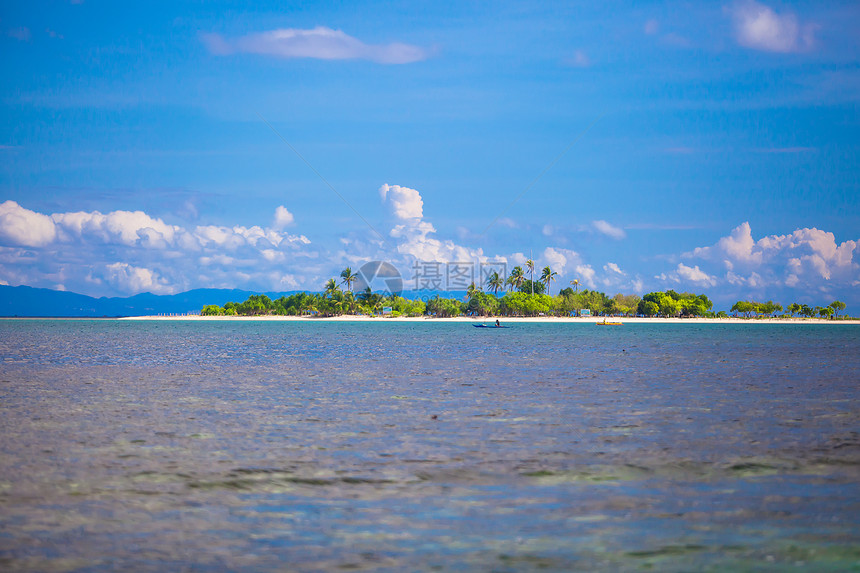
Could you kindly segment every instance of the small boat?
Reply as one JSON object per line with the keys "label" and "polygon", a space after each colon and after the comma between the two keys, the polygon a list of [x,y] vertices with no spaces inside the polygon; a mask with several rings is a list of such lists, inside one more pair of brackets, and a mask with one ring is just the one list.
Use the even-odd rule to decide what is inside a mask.
{"label": "small boat", "polygon": [[476,324],[473,324],[474,327],[479,328],[508,328],[507,326],[497,325]]}
{"label": "small boat", "polygon": [[602,322],[597,322],[594,324],[599,325],[623,325],[623,323],[619,321],[613,321],[609,322],[604,319]]}

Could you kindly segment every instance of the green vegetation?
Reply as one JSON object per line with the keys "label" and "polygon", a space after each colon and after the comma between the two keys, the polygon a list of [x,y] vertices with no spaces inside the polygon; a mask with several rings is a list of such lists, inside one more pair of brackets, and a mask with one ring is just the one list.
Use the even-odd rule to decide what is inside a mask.
{"label": "green vegetation", "polygon": [[769,301],[765,303],[761,303],[749,301],[738,301],[730,310],[733,312],[738,312],[749,318],[755,315],[759,315],[771,317],[776,313],[784,311],[782,305]]}
{"label": "green vegetation", "polygon": [[[368,288],[356,294],[351,291],[357,277],[348,266],[340,275],[340,285],[335,278],[327,280],[322,293],[302,292],[272,300],[265,295],[253,295],[241,303],[229,302],[223,306],[207,305],[200,311],[202,316],[259,315],[319,316],[327,317],[347,314],[380,315],[386,307],[391,309],[390,316],[429,316],[442,318],[460,316],[578,316],[586,309],[594,316],[699,317],[729,318],[725,311],[713,312],[713,304],[706,294],[678,293],[673,290],[649,293],[643,296],[617,294],[611,298],[604,293],[595,290],[579,289],[580,281],[576,279],[554,296],[545,293],[558,274],[545,266],[539,280],[525,278],[527,272],[534,277],[534,261],[528,260],[525,271],[520,265],[514,268],[506,280],[495,271],[486,278],[487,293],[476,283],[469,284],[464,300],[436,296],[428,300],[411,300],[398,296],[375,293]],[[791,317],[798,316],[807,317],[838,318],[846,303],[835,301],[824,307],[793,303],[786,307],[787,314],[783,314],[783,305],[773,302],[737,301],[729,311],[747,318]]]}
{"label": "green vegetation", "polygon": [[781,304],[770,301],[763,303],[752,301],[737,301],[729,311],[741,314],[744,318],[791,318],[797,316],[808,318],[816,317],[837,319],[839,312],[845,309],[847,305],[843,302],[837,300],[824,307],[818,306],[812,307],[806,304],[792,303],[785,308],[786,314],[782,314],[784,309]]}
{"label": "green vegetation", "polygon": [[664,292],[654,292],[644,295],[637,307],[638,313],[645,316],[682,317],[712,317],[713,304],[705,294],[696,295],[691,293],[678,293],[673,290]]}

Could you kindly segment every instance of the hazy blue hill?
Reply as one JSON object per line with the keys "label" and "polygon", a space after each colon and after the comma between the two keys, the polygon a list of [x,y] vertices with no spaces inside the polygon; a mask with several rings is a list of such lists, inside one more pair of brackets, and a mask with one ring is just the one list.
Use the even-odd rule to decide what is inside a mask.
{"label": "hazy blue hill", "polygon": [[[251,295],[260,293],[236,289],[196,289],[173,295],[157,295],[150,293],[143,293],[129,297],[105,297],[97,298],[70,292],[24,286],[10,286],[0,285],[0,316],[41,317],[105,317],[197,313],[207,304],[223,305],[228,302],[243,302]],[[437,294],[463,300],[466,292],[416,291],[404,291],[403,296],[407,298],[428,300]],[[262,293],[273,299],[292,294],[299,291]]]}
{"label": "hazy blue hill", "polygon": [[[196,289],[174,295],[155,295],[148,292],[125,298],[115,297],[96,298],[74,293],[22,286],[15,287],[0,285],[0,316],[59,317],[143,316],[143,315],[197,312],[206,304],[215,304],[222,305],[229,301],[242,302],[255,292],[234,289]],[[291,293],[264,293],[273,298]]]}
{"label": "hazy blue hill", "polygon": [[16,287],[0,285],[0,315],[7,316],[98,316],[99,300],[91,297],[74,293],[22,286]]}

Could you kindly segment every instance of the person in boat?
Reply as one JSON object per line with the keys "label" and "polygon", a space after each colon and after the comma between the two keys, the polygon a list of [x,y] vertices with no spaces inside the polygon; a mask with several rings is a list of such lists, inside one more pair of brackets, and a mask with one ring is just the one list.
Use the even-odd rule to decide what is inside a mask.
{"label": "person in boat", "polygon": [[500,323],[498,319],[496,319],[495,324],[496,327],[500,327]]}

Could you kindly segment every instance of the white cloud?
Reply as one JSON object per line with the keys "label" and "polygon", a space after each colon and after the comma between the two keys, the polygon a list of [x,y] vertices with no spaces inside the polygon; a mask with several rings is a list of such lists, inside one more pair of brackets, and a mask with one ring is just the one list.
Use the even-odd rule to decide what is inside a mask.
{"label": "white cloud", "polygon": [[273,262],[285,260],[286,256],[282,251],[278,251],[274,249],[262,249],[261,254],[265,260]]}
{"label": "white cloud", "polygon": [[717,283],[717,279],[703,271],[697,266],[693,267],[689,267],[680,262],[674,271],[667,273],[662,273],[654,278],[664,282],[679,284],[693,284],[699,286],[715,286]]}
{"label": "white cloud", "polygon": [[139,245],[158,248],[163,248],[172,244],[181,228],[165,224],[161,219],[154,219],[141,211],[116,211],[105,214],[96,211],[86,212],[58,213],[51,216],[58,228],[63,241],[70,241],[83,238],[96,239],[105,243],[130,245]]}
{"label": "white cloud", "polygon": [[14,201],[9,200],[0,204],[0,241],[12,246],[41,247],[52,243],[56,238],[57,233],[55,224],[51,218],[45,215],[23,208]]}
{"label": "white cloud", "polygon": [[225,286],[270,289],[282,279],[272,282],[267,278],[273,273],[283,274],[291,268],[300,273],[320,265],[309,262],[317,255],[306,250],[311,241],[303,235],[293,235],[272,228],[202,225],[190,229],[168,224],[141,211],[37,213],[10,201],[0,204],[0,246],[0,270],[0,279],[11,283],[54,288],[60,283],[72,291],[101,296],[142,292],[169,293],[184,288]]}
{"label": "white cloud", "polygon": [[596,273],[590,265],[584,264],[580,264],[575,267],[575,278],[579,279],[581,284],[585,285],[588,289],[594,289],[596,285],[595,280],[595,275]]}
{"label": "white cloud", "polygon": [[106,280],[121,292],[128,294],[135,294],[143,292],[150,292],[156,294],[174,294],[177,290],[170,286],[166,280],[162,278],[153,270],[118,262],[106,265]]}
{"label": "white cloud", "polygon": [[714,252],[718,252],[724,255],[724,260],[727,267],[732,268],[735,261],[739,262],[757,264],[761,263],[762,257],[762,251],[755,249],[755,241],[752,237],[751,227],[748,222],[744,222],[733,230],[729,236],[721,238],[714,247],[708,247],[696,248],[691,255],[698,257],[707,258]]}
{"label": "white cloud", "polygon": [[[396,266],[403,268],[412,268],[415,262],[466,263],[476,266],[491,259],[484,254],[483,249],[465,246],[448,239],[439,238],[433,224],[423,219],[423,201],[419,192],[414,189],[397,185],[383,184],[379,190],[382,201],[391,208],[398,221],[388,234],[395,240],[394,253],[384,250],[375,250],[373,255],[368,255],[368,245],[362,249],[356,242],[350,250],[350,257],[354,260],[363,256],[367,261],[383,257]],[[491,261],[507,263],[507,258],[503,256],[494,256]]]}
{"label": "white cloud", "polygon": [[319,26],[312,29],[278,29],[229,39],[216,34],[207,34],[202,36],[202,40],[212,54],[227,55],[235,53],[250,53],[288,59],[295,58],[310,58],[328,60],[362,59],[384,64],[403,64],[425,60],[429,55],[427,51],[417,46],[401,43],[394,43],[374,45],[365,43],[338,30]]}
{"label": "white cloud", "polygon": [[[730,271],[726,273],[726,279],[728,283],[733,285],[754,288],[765,287],[767,285],[760,274],[756,272],[751,272],[749,276],[745,277]],[[791,286],[795,286],[788,283],[790,282],[787,278],[786,285]]]}
{"label": "white cloud", "polygon": [[414,220],[409,224],[396,225],[390,232],[390,236],[399,240],[396,246],[397,253],[411,257],[418,261],[439,262],[447,263],[452,262],[478,262],[486,260],[481,249],[473,249],[456,244],[450,240],[442,240],[435,237],[436,230],[432,224],[426,221]]}
{"label": "white cloud", "polygon": [[379,189],[380,195],[384,202],[389,203],[395,216],[401,220],[420,219],[423,217],[423,202],[418,191],[414,189],[397,185],[392,185],[384,184]]}
{"label": "white cloud", "polygon": [[290,235],[272,229],[253,226],[248,228],[241,226],[230,227],[216,226],[197,226],[193,233],[192,238],[204,246],[217,246],[223,249],[234,250],[247,246],[258,247],[262,249],[273,247],[310,244],[310,240],[303,235]]}
{"label": "white cloud", "polygon": [[782,286],[793,288],[845,288],[860,276],[860,266],[854,259],[860,240],[847,240],[838,244],[833,233],[814,228],[803,228],[786,235],[770,235],[757,240],[753,237],[750,225],[745,222],[734,229],[729,236],[721,238],[714,246],[697,248],[693,251],[682,255],[686,258],[694,258],[725,268],[725,279],[731,285],[762,289],[767,287]]}
{"label": "white cloud", "polygon": [[719,261],[730,271],[741,270],[767,272],[779,274],[782,269],[794,276],[793,282],[802,275],[813,278],[828,280],[837,276],[851,275],[858,267],[853,258],[858,246],[858,241],[849,240],[837,245],[834,234],[814,228],[798,229],[787,235],[772,235],[764,237],[757,241],[753,238],[750,224],[745,222],[734,229],[728,237],[722,237],[715,246],[698,248],[684,256],[690,258]]}
{"label": "white cloud", "polygon": [[629,278],[627,273],[621,269],[619,265],[613,262],[608,262],[602,266],[603,274],[602,278],[594,280],[606,289],[612,289],[616,291],[631,292],[642,292],[643,284],[639,277]]}
{"label": "white cloud", "polygon": [[676,273],[681,280],[703,286],[715,286],[717,282],[716,278],[709,275],[700,269],[698,265],[691,267],[687,266],[682,263],[679,263],[676,269]]}
{"label": "white cloud", "polygon": [[545,236],[551,236],[553,233],[554,229],[552,225],[546,224],[545,224],[542,229],[542,234]]}
{"label": "white cloud", "polygon": [[809,24],[801,25],[794,13],[787,11],[781,14],[776,13],[772,8],[752,0],[738,1],[730,10],[734,23],[736,38],[739,44],[745,47],[759,50],[784,53],[804,51],[812,48],[814,44],[814,34],[816,26]]}
{"label": "white cloud", "polygon": [[581,258],[577,252],[568,249],[548,247],[543,251],[543,257],[548,263],[550,267],[560,275],[564,274],[569,265],[574,264],[580,264]]}
{"label": "white cloud", "polygon": [[611,224],[604,220],[596,220],[592,222],[593,228],[599,232],[612,238],[619,240],[625,238],[626,234],[622,229]]}
{"label": "white cloud", "polygon": [[511,262],[516,265],[524,266],[529,257],[522,253],[516,252],[518,253],[513,253],[510,257]]}
{"label": "white cloud", "polygon": [[294,215],[288,210],[283,206],[278,206],[276,209],[273,227],[277,229],[281,229],[294,223]]}
{"label": "white cloud", "polygon": [[240,246],[243,242],[240,237],[235,234],[232,229],[225,227],[208,225],[206,226],[200,226],[196,227],[194,234],[201,242],[205,246],[212,245],[229,249],[234,249]]}

